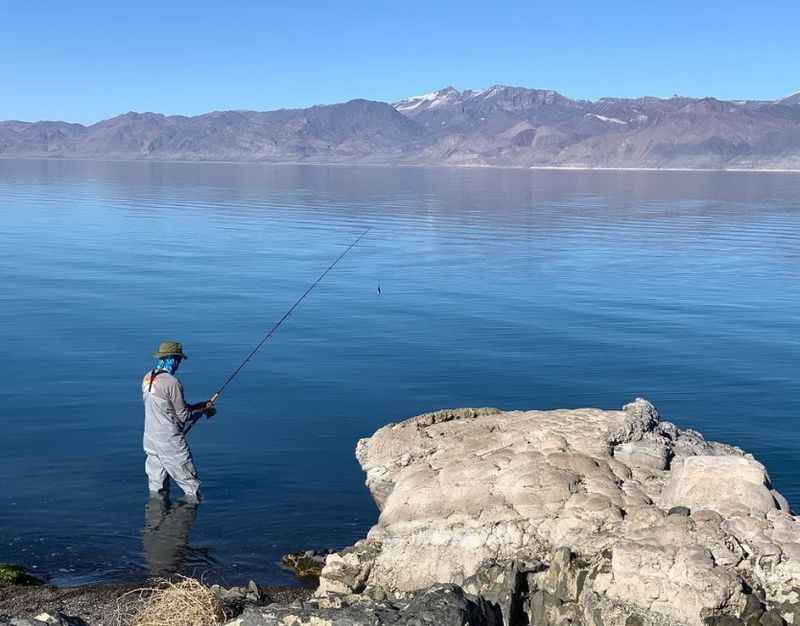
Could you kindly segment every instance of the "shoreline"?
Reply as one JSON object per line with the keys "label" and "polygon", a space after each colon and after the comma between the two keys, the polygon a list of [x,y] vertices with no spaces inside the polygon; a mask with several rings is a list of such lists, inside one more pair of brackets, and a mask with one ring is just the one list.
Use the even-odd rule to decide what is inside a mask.
{"label": "shoreline", "polygon": [[110,158],[90,157],[13,156],[0,155],[0,161],[42,161],[65,162],[128,163],[244,165],[275,166],[347,167],[402,168],[432,169],[437,168],[527,171],[588,172],[708,173],[800,174],[800,168],[756,168],[734,167],[727,168],[675,167],[620,167],[577,165],[546,165],[522,166],[471,164],[419,163],[393,163],[302,161],[229,160],[195,159]]}
{"label": "shoreline", "polygon": [[17,565],[3,565],[5,578],[0,577],[0,626],[5,626],[5,618],[32,620],[38,625],[44,614],[82,620],[75,624],[88,624],[92,626],[124,626],[128,621],[121,616],[135,613],[152,594],[153,590],[161,587],[168,581],[177,583],[182,580],[195,580],[221,601],[228,619],[233,619],[248,607],[275,605],[286,607],[295,603],[308,601],[319,586],[319,578],[327,556],[334,551],[305,550],[283,555],[280,566],[294,574],[294,583],[261,585],[252,580],[244,586],[230,586],[205,580],[204,576],[181,574],[178,570],[170,574],[144,576],[125,579],[61,585],[32,576],[25,567]]}
{"label": "shoreline", "polygon": [[[125,626],[129,623],[167,623],[185,605],[174,598],[207,599],[204,625],[267,626],[311,624],[476,626],[590,624],[617,626],[783,626],[800,623],[800,520],[771,482],[765,466],[740,447],[705,439],[700,432],[667,422],[650,402],[638,397],[618,410],[592,408],[509,411],[488,407],[445,409],[386,424],[357,444],[355,453],[380,516],[365,537],[338,551],[292,553],[282,561],[297,573],[319,568],[318,587],[261,587],[254,583],[228,589],[196,579],[149,579],[142,584],[102,584],[68,588],[45,586],[0,586],[0,625]],[[135,622],[155,606],[164,620]]]}
{"label": "shoreline", "polygon": [[[57,587],[48,584],[31,586],[27,585],[16,585],[0,586],[0,624],[4,624],[3,616],[11,616],[16,619],[32,619],[43,613],[64,615],[79,618],[92,626],[119,626],[117,618],[122,607],[121,600],[127,596],[134,605],[142,601],[137,592],[152,585],[152,580],[140,583],[95,583],[78,586]],[[223,591],[223,596],[234,611],[240,611],[246,603],[287,605],[309,599],[315,589],[311,587],[267,586],[257,585],[259,596],[258,600],[247,599],[243,592],[252,588],[234,588]]]}

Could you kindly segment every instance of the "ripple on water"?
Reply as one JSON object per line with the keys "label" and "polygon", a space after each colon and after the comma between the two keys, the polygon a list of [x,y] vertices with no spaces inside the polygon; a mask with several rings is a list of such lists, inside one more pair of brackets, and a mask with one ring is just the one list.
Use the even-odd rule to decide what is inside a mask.
{"label": "ripple on water", "polygon": [[[798,405],[798,251],[800,176],[790,174],[488,171],[449,169],[25,161],[0,161],[0,328],[11,329],[4,337],[0,462],[0,561],[19,561],[63,584],[141,577],[159,563],[233,584],[253,578],[275,584],[292,580],[277,564],[281,554],[298,549],[342,546],[362,536],[377,516],[352,453],[355,442],[387,421],[445,406],[490,405],[510,408],[588,406],[618,407],[638,394],[652,399],[671,420],[750,450],[767,465],[776,484],[796,505],[800,500]],[[183,339],[191,356],[181,373],[190,399],[206,396],[316,276],[368,225],[371,233],[319,287],[229,389],[214,420],[200,424],[190,438],[208,499],[191,515],[175,501],[165,510],[148,508],[140,447],[142,419],[137,387],[154,344],[165,336]],[[154,514],[168,532],[152,534]]]}

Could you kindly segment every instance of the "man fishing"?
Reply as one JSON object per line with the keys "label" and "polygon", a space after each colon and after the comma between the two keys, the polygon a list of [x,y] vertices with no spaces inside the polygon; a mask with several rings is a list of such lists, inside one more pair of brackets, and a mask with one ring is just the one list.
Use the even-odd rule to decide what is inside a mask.
{"label": "man fishing", "polygon": [[185,437],[195,422],[204,414],[210,417],[216,413],[214,405],[227,386],[239,373],[292,313],[333,268],[349,253],[371,229],[367,228],[348,246],[306,290],[274,325],[217,390],[208,401],[195,404],[187,404],[184,399],[182,383],[174,376],[182,360],[187,358],[180,343],[172,341],[163,341],[153,356],[156,360],[155,368],[146,374],[141,384],[145,409],[144,449],[147,455],[146,466],[150,493],[157,496],[166,494],[170,477],[179,485],[189,499],[200,500],[200,484]]}
{"label": "man fishing", "polygon": [[147,455],[145,467],[151,494],[164,495],[168,493],[168,478],[172,478],[191,501],[200,501],[200,483],[185,436],[197,420],[204,414],[210,417],[216,413],[213,400],[194,404],[187,404],[184,398],[183,386],[175,374],[182,361],[187,358],[180,343],[172,341],[162,341],[153,356],[156,360],[154,368],[145,375],[142,384],[142,390],[145,412],[143,447]]}

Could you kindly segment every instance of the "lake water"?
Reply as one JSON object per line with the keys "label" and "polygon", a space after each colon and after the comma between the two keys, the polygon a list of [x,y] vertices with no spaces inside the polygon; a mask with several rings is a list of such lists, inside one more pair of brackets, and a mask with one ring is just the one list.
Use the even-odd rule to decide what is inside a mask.
{"label": "lake water", "polygon": [[[352,451],[357,440],[391,421],[438,408],[472,405],[511,408],[618,407],[640,395],[652,400],[669,420],[750,450],[767,465],[775,485],[800,507],[800,370],[800,174],[593,172],[34,161],[0,161],[0,429],[0,560],[22,563],[59,584],[129,579],[172,568],[231,584],[253,579],[265,584],[290,583],[292,577],[277,566],[280,554],[297,549],[345,546],[363,535],[377,516]],[[180,371],[190,402],[206,398],[321,271],[367,226],[372,231],[326,278],[227,390],[214,420],[200,422],[189,437],[207,497],[196,511],[177,503],[167,512],[148,505],[141,447],[142,413],[139,384],[160,339],[182,340],[190,357]]]}

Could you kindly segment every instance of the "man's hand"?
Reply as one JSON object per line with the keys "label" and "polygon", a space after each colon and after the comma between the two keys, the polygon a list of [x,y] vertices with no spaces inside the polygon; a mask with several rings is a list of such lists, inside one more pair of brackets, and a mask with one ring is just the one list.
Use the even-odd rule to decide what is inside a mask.
{"label": "man's hand", "polygon": [[188,406],[192,413],[196,415],[205,415],[209,418],[216,414],[216,410],[212,401],[206,401],[194,404]]}

